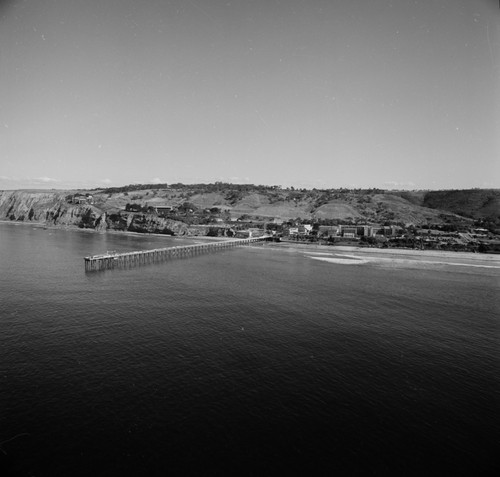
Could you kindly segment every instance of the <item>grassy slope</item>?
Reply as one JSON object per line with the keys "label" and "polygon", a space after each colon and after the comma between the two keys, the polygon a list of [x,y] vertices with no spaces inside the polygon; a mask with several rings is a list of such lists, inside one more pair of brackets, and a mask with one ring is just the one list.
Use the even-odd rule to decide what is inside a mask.
{"label": "grassy slope", "polygon": [[454,218],[456,213],[447,211],[447,197],[424,191],[365,194],[349,191],[333,194],[326,194],[320,191],[289,191],[283,190],[270,192],[250,190],[237,193],[231,190],[205,191],[196,187],[186,189],[135,190],[127,193],[119,192],[108,194],[104,192],[94,194],[95,202],[105,210],[111,209],[115,210],[124,209],[127,203],[136,203],[152,205],[178,205],[186,201],[190,202],[198,209],[217,207],[229,211],[231,216],[235,218],[245,215],[286,219],[303,218],[336,219],[345,220],[351,218],[375,222],[394,221],[419,224],[430,222],[434,223],[442,221],[443,217]]}
{"label": "grassy slope", "polygon": [[[222,186],[207,185],[189,186],[183,185],[176,188],[155,188],[147,185],[142,189],[136,186],[132,189],[89,191],[93,196],[95,209],[110,213],[124,210],[127,203],[137,203],[143,205],[179,205],[187,201],[199,209],[215,207],[229,211],[231,216],[235,218],[245,214],[262,217],[288,219],[301,218],[336,219],[345,220],[350,218],[375,223],[388,221],[418,224],[443,222],[443,220],[457,220],[457,214],[472,218],[489,217],[500,223],[500,190],[424,191],[392,191],[306,190],[272,189],[255,186],[242,186],[227,184]],[[38,206],[51,207],[68,207],[62,196],[72,191],[17,191],[18,198],[23,197],[22,213],[27,213],[33,203],[39,202]],[[7,204],[7,198],[12,192],[0,192],[3,217],[7,218],[7,212],[12,204]]]}
{"label": "grassy slope", "polygon": [[399,220],[399,218],[406,223],[414,223],[437,222],[441,221],[440,215],[452,215],[442,210],[430,209],[413,203],[402,197],[389,194],[377,194],[372,197],[372,203],[376,204],[375,212],[377,212],[377,215],[388,220]]}
{"label": "grassy slope", "polygon": [[318,218],[337,218],[342,219],[353,218],[359,218],[363,216],[363,211],[358,210],[359,208],[341,200],[334,200],[322,205],[315,210],[315,216]]}
{"label": "grassy slope", "polygon": [[432,191],[426,194],[423,202],[426,207],[437,208],[444,208],[455,213],[463,216],[476,218],[483,217],[490,217],[498,219],[500,216],[500,191],[489,189],[474,189],[472,190]]}

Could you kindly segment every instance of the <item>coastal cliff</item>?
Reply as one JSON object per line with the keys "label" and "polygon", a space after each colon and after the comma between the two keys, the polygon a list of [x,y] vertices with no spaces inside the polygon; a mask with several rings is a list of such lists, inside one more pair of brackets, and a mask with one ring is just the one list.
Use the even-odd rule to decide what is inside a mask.
{"label": "coastal cliff", "polygon": [[116,210],[106,210],[97,203],[76,203],[70,202],[72,195],[65,191],[21,191],[0,191],[0,220],[6,220],[22,222],[31,222],[51,226],[74,227],[99,231],[113,230],[130,231],[145,233],[160,233],[174,235],[184,235],[189,233],[187,225],[182,222],[159,217],[155,214],[127,212]]}
{"label": "coastal cliff", "polygon": [[430,191],[386,191],[377,189],[357,190],[342,189],[312,190],[236,184],[215,183],[187,185],[180,184],[132,185],[115,188],[87,190],[30,190],[0,191],[0,220],[37,223],[49,226],[75,227],[100,231],[112,230],[179,235],[201,235],[226,234],[229,229],[242,230],[265,224],[294,224],[301,223],[321,225],[356,224],[395,225],[409,227],[434,226],[439,225],[449,230],[468,230],[472,224],[495,232],[500,226],[500,190]]}

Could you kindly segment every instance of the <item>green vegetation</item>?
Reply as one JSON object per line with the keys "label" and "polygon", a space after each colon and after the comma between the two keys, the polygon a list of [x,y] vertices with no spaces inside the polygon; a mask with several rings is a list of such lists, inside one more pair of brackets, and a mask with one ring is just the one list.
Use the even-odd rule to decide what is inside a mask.
{"label": "green vegetation", "polygon": [[[312,224],[313,230],[294,232],[295,238],[310,241],[323,239],[318,232],[320,226],[381,227],[397,226],[411,237],[415,235],[411,227],[449,234],[467,234],[480,237],[500,232],[500,190],[486,189],[435,191],[386,191],[379,189],[304,189],[288,187],[216,182],[212,184],[134,184],[126,186],[89,191],[55,192],[50,196],[27,191],[0,192],[0,217],[18,221],[26,220],[91,228],[179,234],[190,233],[228,235],[230,230],[237,233],[253,228],[273,232],[277,235],[286,234],[288,229]],[[329,232],[324,239],[361,241],[359,232],[349,232],[345,236],[333,238]],[[401,237],[392,245],[404,244],[410,247],[413,239]],[[375,245],[367,238],[360,243]]]}
{"label": "green vegetation", "polygon": [[245,221],[247,216],[257,220],[275,217],[287,220],[293,217],[324,224],[339,222],[356,224],[370,222],[384,225],[423,224],[445,224],[450,228],[458,229],[471,224],[471,220],[479,221],[482,226],[492,230],[500,227],[500,191],[479,189],[442,191],[388,191],[376,188],[366,189],[297,189],[293,187],[284,188],[277,185],[234,184],[222,182],[192,184],[132,184],[126,186],[95,190],[94,197],[97,202],[102,198],[110,200],[121,194],[123,198],[128,197],[129,201],[125,206],[125,212],[152,213],[151,204],[163,199],[168,204],[175,205],[175,210],[164,215],[174,220],[180,220],[188,224],[208,224],[219,218],[226,219],[242,217]]}
{"label": "green vegetation", "polygon": [[488,189],[473,189],[471,190],[458,190],[436,191],[430,191],[426,193],[423,201],[423,205],[430,208],[447,210],[459,215],[476,219],[480,218],[484,218],[497,224],[500,225],[500,190]]}

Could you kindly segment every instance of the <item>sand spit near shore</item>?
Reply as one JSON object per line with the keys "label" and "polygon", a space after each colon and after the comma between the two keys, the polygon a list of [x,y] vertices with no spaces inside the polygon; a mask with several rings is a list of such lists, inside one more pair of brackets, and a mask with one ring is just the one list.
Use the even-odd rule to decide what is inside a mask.
{"label": "sand spit near shore", "polygon": [[337,263],[343,263],[339,260],[345,260],[346,265],[348,260],[353,264],[361,264],[378,258],[382,259],[391,260],[425,261],[430,260],[434,261],[443,260],[447,262],[456,261],[466,261],[469,263],[478,263],[489,265],[493,268],[500,268],[500,254],[475,253],[471,252],[457,252],[433,250],[402,249],[361,247],[351,246],[330,246],[314,244],[306,244],[286,242],[287,243],[273,243],[266,245],[286,250],[302,252],[314,258]]}
{"label": "sand spit near shore", "polygon": [[500,254],[494,254],[466,252],[459,251],[457,252],[434,250],[402,249],[386,248],[388,249],[376,248],[367,248],[347,246],[335,246],[331,248],[333,252],[355,252],[361,254],[377,254],[401,256],[443,258],[455,258],[459,257],[476,260],[490,260],[499,264],[500,264]]}

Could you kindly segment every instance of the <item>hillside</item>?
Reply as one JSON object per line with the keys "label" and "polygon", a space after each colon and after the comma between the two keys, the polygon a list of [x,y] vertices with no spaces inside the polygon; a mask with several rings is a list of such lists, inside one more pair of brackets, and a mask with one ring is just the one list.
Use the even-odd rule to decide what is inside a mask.
{"label": "hillside", "polygon": [[477,219],[483,218],[493,220],[498,219],[500,208],[500,190],[488,189],[474,189],[470,190],[431,191],[426,194],[423,200],[423,206],[435,209],[443,208],[456,214]]}
{"label": "hillside", "polygon": [[[324,223],[328,222],[414,225],[439,224],[472,224],[473,220],[482,221],[497,228],[500,224],[500,190],[424,191],[386,191],[378,189],[362,190],[334,189],[325,190],[285,189],[278,186],[262,186],[215,183],[215,184],[132,185],[119,188],[99,189],[84,191],[31,191],[25,190],[0,192],[0,219],[104,230],[108,229],[181,234],[199,233],[195,226],[224,222],[234,224],[237,219],[262,221],[299,219],[303,221]],[[168,207],[174,209],[168,214],[158,214],[156,207]]]}

